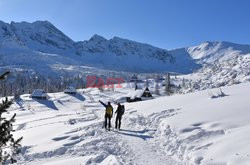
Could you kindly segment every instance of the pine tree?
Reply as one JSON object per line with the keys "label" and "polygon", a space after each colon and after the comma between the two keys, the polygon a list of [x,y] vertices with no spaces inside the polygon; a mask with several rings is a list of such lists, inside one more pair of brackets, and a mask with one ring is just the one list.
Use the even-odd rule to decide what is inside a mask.
{"label": "pine tree", "polygon": [[186,88],[186,85],[184,77],[182,80],[182,88]]}
{"label": "pine tree", "polygon": [[167,75],[165,78],[165,91],[166,95],[170,95],[171,92],[170,87],[170,75],[168,72]]}
{"label": "pine tree", "polygon": [[146,88],[149,87],[149,82],[148,77],[145,82],[145,86]]}
{"label": "pine tree", "polygon": [[[15,157],[19,152],[20,150],[20,144],[19,144],[22,139],[22,137],[16,140],[14,138],[12,134],[13,130],[12,126],[15,121],[15,118],[16,114],[14,114],[9,120],[1,116],[5,113],[6,113],[8,108],[12,105],[12,101],[8,100],[7,96],[2,102],[0,105],[0,164],[7,163],[5,162],[14,163],[16,162]],[[0,80],[2,80],[11,72],[5,72],[4,74],[0,75]]]}
{"label": "pine tree", "polygon": [[155,89],[155,93],[156,95],[160,95],[160,92],[159,87],[160,89],[159,84],[159,76],[157,76],[156,80]]}

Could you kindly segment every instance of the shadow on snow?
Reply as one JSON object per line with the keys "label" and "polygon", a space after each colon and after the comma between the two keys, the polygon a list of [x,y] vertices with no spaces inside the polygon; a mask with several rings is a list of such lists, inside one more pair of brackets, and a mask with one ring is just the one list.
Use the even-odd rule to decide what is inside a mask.
{"label": "shadow on snow", "polygon": [[75,97],[77,99],[81,101],[84,101],[85,99],[85,97],[78,93],[74,94],[70,94],[70,96]]}
{"label": "shadow on snow", "polygon": [[51,109],[55,110],[59,110],[58,109],[55,105],[53,101],[49,100],[33,99],[39,103],[44,105]]}
{"label": "shadow on snow", "polygon": [[119,131],[116,133],[124,135],[129,136],[140,138],[144,140],[146,140],[152,138],[153,138],[153,136],[147,135],[143,135],[143,133],[148,132],[148,130],[136,131],[126,130],[122,129],[120,130],[124,132],[119,132]]}

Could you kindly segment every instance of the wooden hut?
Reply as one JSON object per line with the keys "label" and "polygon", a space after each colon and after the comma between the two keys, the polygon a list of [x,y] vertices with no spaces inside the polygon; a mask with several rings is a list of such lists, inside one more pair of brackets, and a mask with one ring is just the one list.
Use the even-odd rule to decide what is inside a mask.
{"label": "wooden hut", "polygon": [[44,90],[40,89],[35,89],[31,95],[32,98],[41,99],[48,99],[49,97]]}
{"label": "wooden hut", "polygon": [[77,93],[76,89],[73,87],[71,86],[67,88],[64,90],[64,93],[69,94],[73,94],[73,95]]}

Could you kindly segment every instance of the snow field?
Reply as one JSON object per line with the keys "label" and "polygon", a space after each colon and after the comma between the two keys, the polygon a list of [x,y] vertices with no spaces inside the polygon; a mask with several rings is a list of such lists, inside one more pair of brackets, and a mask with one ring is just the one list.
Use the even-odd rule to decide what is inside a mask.
{"label": "snow field", "polygon": [[[48,100],[39,101],[29,98],[28,95],[22,95],[20,100],[13,105],[9,115],[17,112],[16,130],[15,137],[24,136],[22,153],[18,158],[20,164],[113,164],[168,164],[249,164],[250,160],[250,145],[249,141],[250,121],[249,82],[222,88],[226,96],[212,99],[206,90],[188,94],[158,97],[154,99],[150,100],[132,103],[125,103],[126,111],[122,120],[122,131],[113,130],[109,132],[102,128],[103,124],[104,107],[99,104],[97,100],[110,101],[119,96],[126,94],[130,90],[125,88],[101,92],[97,89],[89,89],[83,91],[79,89],[79,95],[75,96],[67,95],[63,93],[57,93],[49,94],[51,98]],[[219,89],[212,89],[210,93],[216,93]],[[115,117],[111,121],[114,128]]]}

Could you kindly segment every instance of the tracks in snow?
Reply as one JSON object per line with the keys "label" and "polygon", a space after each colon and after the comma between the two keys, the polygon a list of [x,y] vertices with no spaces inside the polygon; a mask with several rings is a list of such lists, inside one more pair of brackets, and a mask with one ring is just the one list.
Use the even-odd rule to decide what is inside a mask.
{"label": "tracks in snow", "polygon": [[182,165],[171,157],[166,155],[161,149],[160,151],[160,146],[155,145],[155,143],[153,143],[153,139],[155,138],[157,129],[157,124],[159,124],[162,120],[172,116],[178,113],[178,110],[170,109],[171,110],[166,110],[159,113],[156,113],[146,117],[137,113],[136,110],[128,110],[124,116],[123,123],[121,131],[117,132],[117,134],[121,136],[121,139],[129,145],[135,158],[134,163],[140,165],[150,165],[154,164],[161,165],[169,164],[174,165]]}
{"label": "tracks in snow", "polygon": [[[103,107],[95,102],[91,102],[95,99],[90,97],[85,101],[85,110],[79,114],[72,113],[54,115],[31,120],[18,126],[18,130],[28,131],[36,127],[45,127],[50,131],[56,127],[53,126],[65,127],[65,131],[50,137],[43,145],[47,145],[48,149],[43,151],[33,151],[37,146],[23,146],[22,154],[19,158],[20,164],[41,164],[53,158],[77,157],[82,159],[82,164],[98,164],[106,162],[115,162],[116,165],[123,164],[135,165],[168,164],[174,165],[179,163],[174,160],[159,149],[152,139],[154,139],[156,135],[157,124],[165,118],[170,117],[179,112],[176,110],[167,110],[157,114],[153,114],[148,117],[143,116],[133,109],[127,110],[122,121],[122,126],[123,130],[119,131],[112,131],[108,132],[102,128],[103,122]],[[56,147],[49,147],[52,143]],[[112,118],[113,122],[116,118]]]}

